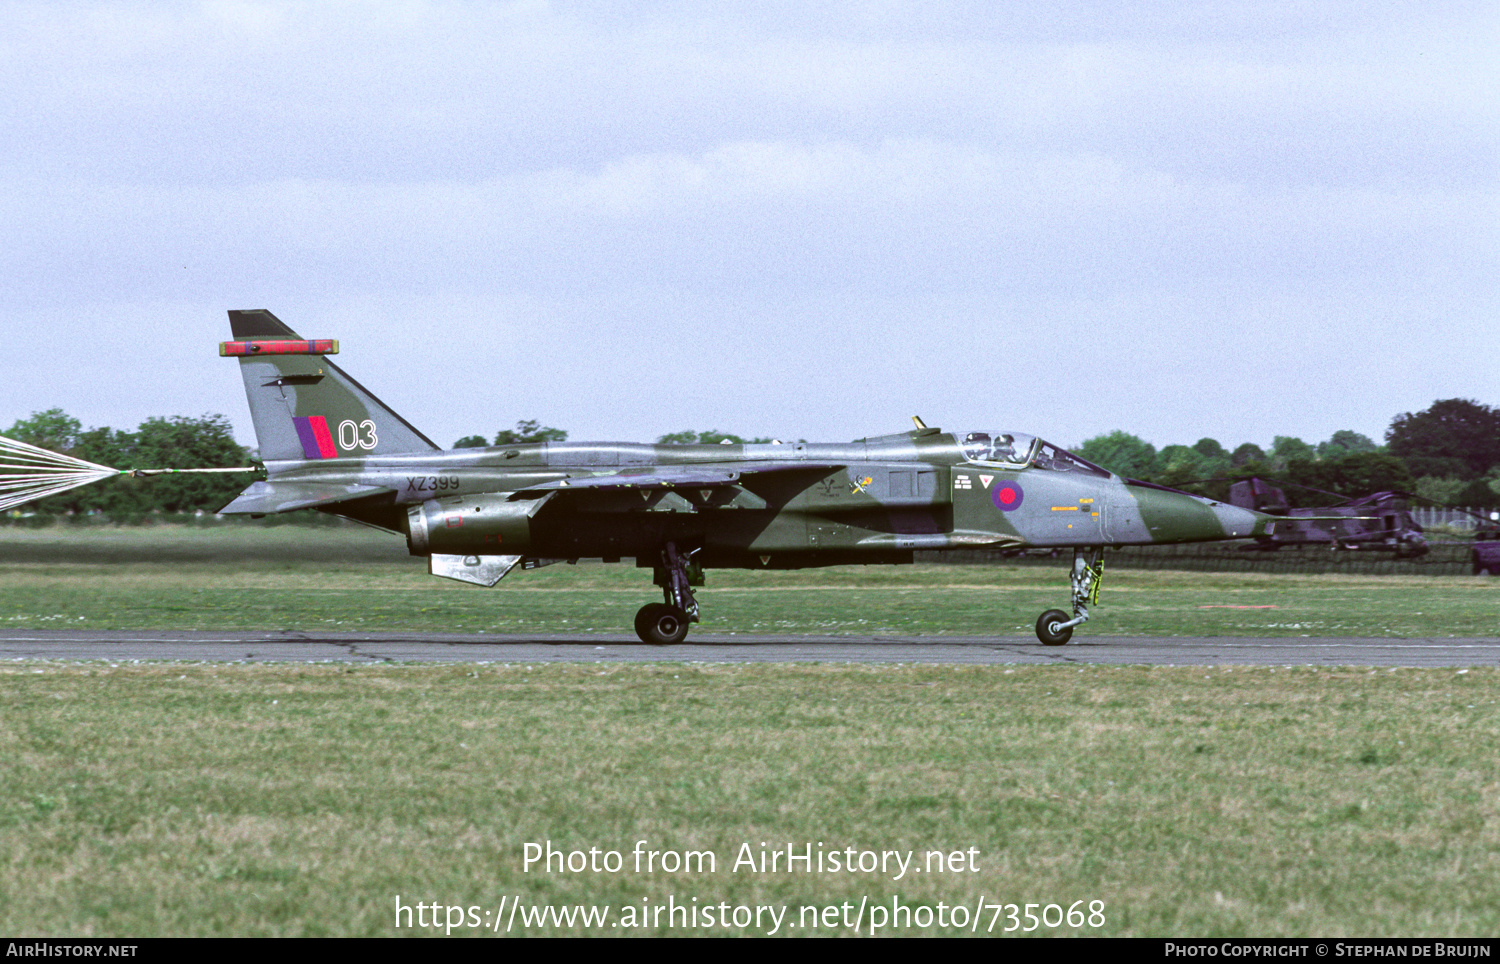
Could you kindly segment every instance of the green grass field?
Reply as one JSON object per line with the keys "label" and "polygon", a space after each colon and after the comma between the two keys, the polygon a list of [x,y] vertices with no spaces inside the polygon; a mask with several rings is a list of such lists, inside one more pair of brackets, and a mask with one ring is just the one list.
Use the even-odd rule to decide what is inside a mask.
{"label": "green grass field", "polygon": [[[643,603],[661,599],[648,571],[628,565],[566,564],[512,574],[491,590],[430,577],[423,560],[408,557],[400,538],[362,528],[234,527],[199,529],[0,530],[0,625],[45,627],[83,624],[92,628],[249,629],[630,633],[634,614]],[[1500,625],[1500,593],[1493,579],[1465,576],[1315,576],[1108,570],[1095,618],[1080,632],[1097,635],[1382,636],[1493,636]],[[1055,567],[956,565],[848,567],[792,572],[709,571],[707,587],[699,593],[704,622],[694,632],[994,634],[1028,636],[1043,609],[1068,606],[1066,559]]]}
{"label": "green grass field", "polygon": [[[1082,926],[1039,924],[1036,934],[1490,936],[1500,930],[1500,766],[1496,759],[1500,671],[1447,669],[587,664],[451,666],[39,663],[0,663],[0,932],[33,935],[441,935],[447,928],[397,927],[396,903],[463,907],[454,935],[489,934],[520,897],[511,933],[767,934],[773,918],[728,928],[649,918],[657,907],[780,909],[780,934],[849,933],[858,906],[926,908],[884,934],[955,933],[955,905],[980,933],[1030,927],[1024,908],[1052,921],[1081,900]],[[0,532],[0,620],[32,626],[622,631],[651,591],[648,573],[625,566],[561,566],[515,575],[491,592],[435,580],[379,533],[277,529]],[[1469,578],[1253,577],[1120,572],[1110,574],[1093,632],[1424,635],[1494,633],[1492,584]],[[1036,611],[1065,599],[1062,572],[936,566],[775,574],[709,573],[709,630],[1025,632]],[[979,868],[912,874],[733,870],[739,848],[819,845],[825,850],[972,853]],[[557,849],[622,853],[621,872],[523,871],[525,844],[550,841]],[[630,854],[640,839],[649,850],[713,852],[715,869],[635,871]],[[524,923],[539,907],[610,909],[604,924]],[[1199,607],[1274,604],[1277,610]]]}
{"label": "green grass field", "polygon": [[[495,909],[504,895],[534,904],[636,907],[676,902],[793,907],[899,900],[907,905],[1104,901],[1104,926],[1042,931],[1126,935],[1491,935],[1500,930],[1500,778],[1494,752],[1500,675],[1493,671],[888,666],[522,665],[513,666],[21,665],[0,666],[0,754],[8,762],[0,808],[0,931],[17,934],[397,934],[395,900]],[[978,871],[908,875],[732,871],[738,847],[823,842],[828,849],[977,851]],[[717,854],[716,872],[523,873],[524,844],[549,840],[560,850],[703,850]],[[625,933],[725,933],[724,929],[644,926]],[[524,931],[615,933],[616,929],[539,926]],[[908,926],[890,933],[937,933],[945,928]]]}

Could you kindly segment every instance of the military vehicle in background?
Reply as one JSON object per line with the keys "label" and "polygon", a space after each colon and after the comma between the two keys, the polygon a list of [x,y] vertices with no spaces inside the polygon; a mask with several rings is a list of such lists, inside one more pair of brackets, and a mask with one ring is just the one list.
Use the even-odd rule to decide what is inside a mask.
{"label": "military vehicle in background", "polygon": [[1475,541],[1471,549],[1472,570],[1474,575],[1486,574],[1500,577],[1500,513],[1491,512],[1489,518],[1484,520],[1475,535]]}
{"label": "military vehicle in background", "polygon": [[1289,546],[1321,546],[1336,550],[1392,552],[1396,558],[1416,558],[1429,552],[1423,528],[1410,513],[1407,493],[1384,491],[1322,507],[1291,508],[1283,489],[1258,477],[1235,481],[1230,488],[1229,502],[1238,507],[1278,517],[1280,521],[1268,532],[1257,536],[1255,542],[1242,547],[1251,551],[1272,551]]}

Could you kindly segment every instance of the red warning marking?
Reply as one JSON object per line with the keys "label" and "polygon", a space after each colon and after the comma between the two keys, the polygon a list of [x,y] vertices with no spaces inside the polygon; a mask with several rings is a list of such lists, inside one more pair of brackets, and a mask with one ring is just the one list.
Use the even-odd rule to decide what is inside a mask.
{"label": "red warning marking", "polygon": [[310,340],[269,340],[233,341],[220,343],[220,355],[226,357],[265,354],[288,354],[309,355],[338,354],[338,340],[328,339],[312,339]]}

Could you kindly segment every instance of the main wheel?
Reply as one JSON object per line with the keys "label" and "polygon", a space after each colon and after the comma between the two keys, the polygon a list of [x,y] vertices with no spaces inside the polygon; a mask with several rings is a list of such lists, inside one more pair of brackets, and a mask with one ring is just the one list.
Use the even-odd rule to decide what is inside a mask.
{"label": "main wheel", "polygon": [[651,626],[655,621],[659,612],[671,608],[662,603],[654,603],[643,606],[637,613],[634,620],[634,626],[637,636],[645,642],[649,643],[654,642],[650,636]]}
{"label": "main wheel", "polygon": [[1051,646],[1065,645],[1072,636],[1073,627],[1059,628],[1061,624],[1069,620],[1068,614],[1060,610],[1053,609],[1045,612],[1040,616],[1036,624],[1036,635],[1043,644]]}
{"label": "main wheel", "polygon": [[674,645],[682,642],[686,637],[690,624],[687,614],[677,608],[661,603],[647,604],[639,610],[635,619],[635,628],[638,636],[646,643],[656,645]]}

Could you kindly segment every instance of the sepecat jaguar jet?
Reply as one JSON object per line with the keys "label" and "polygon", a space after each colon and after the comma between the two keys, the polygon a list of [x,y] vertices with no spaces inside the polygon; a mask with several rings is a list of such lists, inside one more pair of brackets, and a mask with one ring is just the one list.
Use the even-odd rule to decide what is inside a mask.
{"label": "sepecat jaguar jet", "polygon": [[441,449],[328,359],[339,347],[332,339],[305,339],[266,310],[229,311],[233,340],[221,344],[220,354],[239,359],[266,474],[221,511],[256,516],[313,508],[402,534],[412,555],[428,557],[431,574],[491,587],[513,570],[587,558],[651,568],[664,600],[641,607],[634,623],[641,640],[656,644],[680,643],[700,614],[694,591],[709,568],[794,569],[839,565],[911,563],[916,550],[1073,548],[1072,613],[1051,609],[1037,619],[1036,634],[1047,645],[1063,645],[1097,602],[1104,546],[1239,539],[1272,535],[1276,517],[1118,476],[1037,437],[1015,432],[949,433],[917,423],[913,431],[836,444],[786,443],[731,445],[548,442],[450,450]]}

